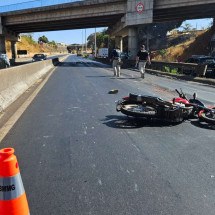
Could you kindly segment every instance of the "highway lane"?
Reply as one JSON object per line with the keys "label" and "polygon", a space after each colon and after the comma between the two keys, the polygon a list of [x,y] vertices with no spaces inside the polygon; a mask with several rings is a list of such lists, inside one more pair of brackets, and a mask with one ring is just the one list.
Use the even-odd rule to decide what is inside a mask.
{"label": "highway lane", "polygon": [[[195,120],[187,121],[177,125],[169,125],[161,122],[136,120],[125,116],[115,111],[115,101],[131,92],[156,95],[169,99],[176,95],[173,89],[181,87],[186,90],[192,95],[191,89],[197,89],[202,99],[209,103],[213,102],[210,96],[215,94],[215,89],[204,85],[188,82],[172,80],[147,74],[143,81],[135,71],[123,70],[121,78],[113,78],[112,68],[72,55],[57,68],[41,91],[9,133],[1,143],[1,148],[10,146],[15,148],[21,170],[22,178],[29,202],[31,214],[46,215],[83,215],[87,214],[98,215],[159,215],[164,214],[185,215],[200,215],[204,214],[211,215],[215,214],[215,195],[214,191],[215,179],[215,137],[213,128],[199,125]],[[107,94],[110,89],[119,89],[119,94]]]}
{"label": "highway lane", "polygon": [[[24,64],[33,63],[32,61],[32,57],[23,57],[19,58],[16,58],[15,63],[16,64],[10,66],[14,67],[12,66],[18,66]],[[47,57],[48,61],[50,59],[59,58],[64,56],[68,54],[59,54],[57,55],[48,55]]]}

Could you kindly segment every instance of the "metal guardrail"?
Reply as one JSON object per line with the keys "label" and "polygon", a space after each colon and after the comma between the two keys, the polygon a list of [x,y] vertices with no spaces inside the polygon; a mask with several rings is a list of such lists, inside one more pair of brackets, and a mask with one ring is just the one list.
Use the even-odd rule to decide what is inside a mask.
{"label": "metal guardrail", "polygon": [[4,3],[4,5],[0,6],[0,13],[13,11],[27,9],[41,7],[54,5],[67,3],[83,1],[84,0],[23,0],[18,3],[13,4],[11,3],[10,5],[10,2]]}
{"label": "metal guardrail", "polygon": [[[205,77],[205,74],[207,69],[207,65],[201,65],[190,63],[169,62],[157,61],[152,61],[150,66],[148,63],[146,69],[150,69],[159,71],[166,72],[170,73],[174,71],[175,72],[178,74],[192,75],[194,76],[201,77]],[[136,63],[136,61],[135,60],[131,60],[125,59],[127,60],[123,60],[123,65],[121,66],[125,68],[134,67]]]}
{"label": "metal guardrail", "polygon": [[170,73],[173,70],[177,70],[177,73],[181,74],[194,75],[200,77],[204,77],[207,69],[207,65],[200,65],[191,63],[187,63],[171,62],[153,61],[151,63],[150,69],[152,69],[166,72],[168,69]]}
{"label": "metal guardrail", "polygon": [[4,60],[0,59],[0,69],[8,68],[7,67],[7,66]]}

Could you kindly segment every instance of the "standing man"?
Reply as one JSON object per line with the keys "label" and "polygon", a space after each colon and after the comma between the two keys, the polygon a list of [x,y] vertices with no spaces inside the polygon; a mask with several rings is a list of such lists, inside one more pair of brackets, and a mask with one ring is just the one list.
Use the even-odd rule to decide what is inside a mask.
{"label": "standing man", "polygon": [[114,76],[120,77],[121,63],[121,52],[119,48],[117,48],[113,50],[111,54],[111,57],[112,65],[114,72]]}
{"label": "standing man", "polygon": [[145,70],[145,68],[147,61],[150,65],[151,63],[149,54],[147,50],[145,50],[145,45],[141,45],[140,49],[137,54],[136,59],[136,66],[139,62],[139,66],[138,68],[140,72],[141,76],[141,78],[144,78]]}

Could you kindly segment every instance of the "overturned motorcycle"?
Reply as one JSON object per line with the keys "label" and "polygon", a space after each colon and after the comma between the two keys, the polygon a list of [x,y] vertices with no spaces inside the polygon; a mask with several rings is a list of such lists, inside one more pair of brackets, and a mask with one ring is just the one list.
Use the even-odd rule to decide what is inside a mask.
{"label": "overturned motorcycle", "polygon": [[187,115],[188,117],[189,111],[193,111],[192,110],[187,108],[184,108],[184,105],[177,104],[171,103],[173,102],[166,101],[158,97],[156,97],[141,95],[132,94],[130,93],[128,97],[125,97],[120,100],[116,102],[116,110],[119,111],[128,116],[139,117],[141,117],[149,119],[158,119],[170,122],[182,122]]}
{"label": "overturned motorcycle", "polygon": [[159,97],[150,96],[144,95],[139,95],[130,93],[129,96],[125,97],[120,100],[116,101],[116,110],[121,112],[127,116],[140,117],[148,119],[157,119],[173,123],[178,123],[183,121],[194,116],[196,116],[203,121],[208,123],[215,124],[215,108],[207,108],[203,103],[196,99],[195,95],[194,93],[194,98],[189,100],[185,95],[185,94],[177,90],[175,91],[179,94],[179,98],[175,98],[171,101],[166,101]]}

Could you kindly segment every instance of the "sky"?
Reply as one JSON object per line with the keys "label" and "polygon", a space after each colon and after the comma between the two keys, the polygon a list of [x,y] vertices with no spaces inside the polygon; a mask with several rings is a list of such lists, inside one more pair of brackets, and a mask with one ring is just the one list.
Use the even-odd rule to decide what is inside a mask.
{"label": "sky", "polygon": [[[43,36],[43,35],[47,37],[49,41],[62,42],[60,43],[73,44],[75,43],[80,44],[85,43],[86,39],[90,34],[97,32],[101,32],[104,28],[92,28],[88,29],[84,29],[72,30],[61,31],[43,32],[33,33],[33,38],[37,41],[39,37]],[[65,3],[72,2],[83,1],[81,0],[0,0],[0,12],[22,9],[37,7],[45,6],[55,4]],[[208,19],[188,20],[182,23],[183,26],[186,23],[190,24],[193,28],[195,28],[199,30],[203,28],[207,28],[213,19]]]}
{"label": "sky", "polygon": [[[208,18],[204,19],[201,19],[187,20],[182,23],[182,26],[186,23],[190,24],[192,27],[192,28],[196,28],[198,30],[202,30],[204,27],[204,29],[210,26],[210,25],[213,20],[212,18]],[[180,27],[179,29],[181,29]]]}
{"label": "sky", "polygon": [[[91,28],[89,29],[69,30],[63,31],[45,32],[35,33],[34,32],[33,37],[36,41],[40,36],[46,36],[50,42],[51,41],[53,40],[56,42],[62,42],[68,44],[76,44],[74,43],[80,44],[85,43],[85,38],[87,38],[90,34],[95,33],[95,28]],[[182,23],[182,27],[185,23],[191,24],[192,28],[197,28],[195,29],[200,30],[209,26],[212,21],[213,20],[208,18],[206,19],[202,19],[188,20]],[[96,28],[96,32],[100,32],[105,28]]]}
{"label": "sky", "polygon": [[59,31],[45,32],[33,33],[33,39],[37,41],[40,36],[46,36],[50,42],[51,41],[60,42],[68,44],[84,44],[86,40],[87,37],[91,34],[95,33],[96,30],[96,32],[100,32],[104,29],[106,29],[105,27],[103,28],[93,28],[83,29],[73,30]]}

